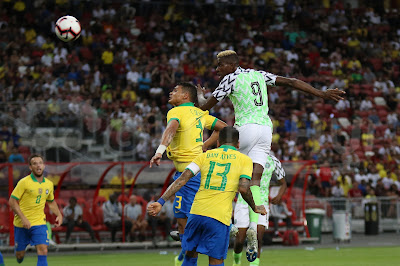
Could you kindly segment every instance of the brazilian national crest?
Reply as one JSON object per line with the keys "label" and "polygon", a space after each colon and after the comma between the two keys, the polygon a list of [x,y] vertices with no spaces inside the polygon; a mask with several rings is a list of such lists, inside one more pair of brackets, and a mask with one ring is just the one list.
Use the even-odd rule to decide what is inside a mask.
{"label": "brazilian national crest", "polygon": [[42,194],[43,191],[42,188],[39,188],[38,193],[41,194]]}

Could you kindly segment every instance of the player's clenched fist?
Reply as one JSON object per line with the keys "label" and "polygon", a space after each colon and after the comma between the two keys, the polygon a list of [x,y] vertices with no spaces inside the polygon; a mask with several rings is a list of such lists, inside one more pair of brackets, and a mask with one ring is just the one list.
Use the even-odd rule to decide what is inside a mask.
{"label": "player's clenched fist", "polygon": [[160,203],[156,202],[149,204],[148,208],[147,206],[147,211],[149,215],[154,216],[155,216],[161,211],[162,207],[162,205]]}

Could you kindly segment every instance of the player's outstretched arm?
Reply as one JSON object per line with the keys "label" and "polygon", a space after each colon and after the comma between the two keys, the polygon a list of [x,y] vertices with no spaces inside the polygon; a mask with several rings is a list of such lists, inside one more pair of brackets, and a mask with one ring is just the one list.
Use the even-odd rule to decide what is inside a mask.
{"label": "player's outstretched arm", "polygon": [[239,191],[241,194],[243,198],[249,205],[253,210],[255,213],[259,213],[263,215],[266,215],[266,210],[264,206],[262,205],[256,206],[253,198],[252,193],[250,189],[250,180],[246,178],[240,178],[239,183]]}
{"label": "player's outstretched arm", "polygon": [[159,167],[162,156],[166,149],[172,141],[176,133],[179,126],[179,122],[176,120],[171,120],[168,124],[162,136],[161,143],[157,149],[154,155],[151,159],[150,162],[150,169],[154,163],[155,164]]}
{"label": "player's outstretched arm", "polygon": [[20,217],[23,224],[23,227],[27,229],[30,229],[31,225],[29,221],[22,212],[20,208],[19,203],[15,198],[11,197],[10,197],[9,201],[9,205],[15,214],[16,214]]}
{"label": "player's outstretched arm", "polygon": [[63,221],[63,217],[60,211],[56,202],[56,200],[51,201],[53,202],[48,202],[49,207],[52,212],[57,216],[56,219],[56,225],[57,227],[62,225]]}
{"label": "player's outstretched arm", "polygon": [[177,179],[171,184],[158,201],[153,203],[148,206],[147,211],[149,215],[156,216],[161,210],[164,203],[182,187],[194,176],[192,172],[190,170],[186,169],[185,170],[178,179]]}
{"label": "player's outstretched arm", "polygon": [[201,85],[197,85],[197,90],[198,98],[199,108],[203,110],[203,111],[208,110],[209,110],[218,103],[218,101],[214,96],[210,96],[207,100],[204,95],[205,89],[206,88],[199,86]]}
{"label": "player's outstretched arm", "polygon": [[345,92],[338,89],[329,89],[325,91],[322,91],[315,88],[309,84],[305,82],[295,78],[288,78],[280,76],[278,76],[275,81],[275,85],[280,86],[291,87],[296,89],[313,95],[324,99],[338,101],[344,99],[342,96],[344,96]]}
{"label": "player's outstretched arm", "polygon": [[228,125],[224,122],[218,119],[214,127],[214,130],[210,137],[204,142],[203,146],[203,150],[204,152],[208,150],[208,148],[215,144],[217,141],[219,137],[219,134],[220,130],[221,130],[227,126]]}

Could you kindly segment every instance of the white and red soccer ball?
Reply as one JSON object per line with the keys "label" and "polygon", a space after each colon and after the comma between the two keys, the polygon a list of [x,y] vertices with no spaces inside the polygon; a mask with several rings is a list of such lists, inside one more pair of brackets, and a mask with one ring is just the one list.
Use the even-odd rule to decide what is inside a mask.
{"label": "white and red soccer ball", "polygon": [[81,26],[79,20],[72,16],[67,15],[62,17],[58,19],[55,25],[55,32],[58,38],[63,41],[66,42],[73,41],[80,37],[81,31]]}

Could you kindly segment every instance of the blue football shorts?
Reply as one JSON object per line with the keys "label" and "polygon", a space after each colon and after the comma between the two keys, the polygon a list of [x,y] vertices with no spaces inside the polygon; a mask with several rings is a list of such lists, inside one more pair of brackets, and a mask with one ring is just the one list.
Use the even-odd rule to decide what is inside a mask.
{"label": "blue football shorts", "polygon": [[39,225],[37,226],[33,226],[29,229],[14,226],[14,230],[15,248],[16,251],[24,251],[29,243],[31,246],[35,246],[41,244],[49,245],[48,231],[46,225]]}
{"label": "blue football shorts", "polygon": [[[194,198],[199,188],[200,184],[201,176],[200,171],[196,176],[192,177],[179,191],[175,193],[175,198],[173,206],[174,212],[174,218],[188,218]],[[182,172],[176,172],[173,178],[175,182],[175,180],[181,176]]]}
{"label": "blue football shorts", "polygon": [[182,249],[185,251],[196,251],[199,253],[204,254],[216,259],[226,259],[229,243],[229,226],[226,225],[215,219],[208,217],[199,215],[191,214],[188,219],[184,234],[182,240]]}

